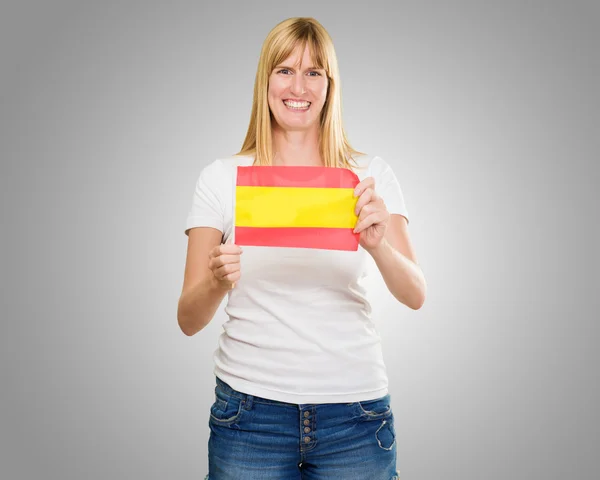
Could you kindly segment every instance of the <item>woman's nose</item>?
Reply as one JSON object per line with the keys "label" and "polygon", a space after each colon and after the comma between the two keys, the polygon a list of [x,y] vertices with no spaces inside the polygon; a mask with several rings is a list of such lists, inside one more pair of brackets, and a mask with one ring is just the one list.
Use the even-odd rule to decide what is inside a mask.
{"label": "woman's nose", "polygon": [[300,75],[296,75],[292,81],[291,92],[295,95],[301,95],[305,93],[305,91],[304,78]]}

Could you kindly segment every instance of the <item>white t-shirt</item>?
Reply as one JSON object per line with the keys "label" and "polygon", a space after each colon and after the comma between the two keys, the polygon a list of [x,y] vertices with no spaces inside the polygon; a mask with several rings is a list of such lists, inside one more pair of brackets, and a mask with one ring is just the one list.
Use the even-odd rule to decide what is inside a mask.
{"label": "white t-shirt", "polygon": [[[373,272],[374,261],[360,245],[357,251],[344,251],[298,248],[243,246],[240,280],[228,294],[225,311],[228,316],[213,356],[215,375],[237,390],[252,395],[295,404],[351,402],[375,399],[388,394],[388,378],[381,347],[381,339],[372,318],[366,283],[367,275]],[[202,169],[195,187],[191,209],[187,218],[185,232],[194,227],[207,226],[223,232],[223,244],[232,239],[236,173],[236,166],[252,166],[253,156],[233,156],[216,160]],[[356,158],[360,166],[355,172],[361,181],[368,176],[374,177],[376,192],[382,197],[390,214],[408,215],[401,188],[390,166],[381,157],[364,155]]]}

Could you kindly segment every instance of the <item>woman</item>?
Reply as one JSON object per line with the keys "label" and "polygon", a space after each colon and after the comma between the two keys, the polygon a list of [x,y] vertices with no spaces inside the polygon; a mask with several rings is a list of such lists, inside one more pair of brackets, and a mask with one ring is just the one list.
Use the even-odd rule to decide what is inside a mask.
{"label": "woman", "polygon": [[[185,230],[189,238],[183,288],[178,307],[178,323],[185,334],[194,335],[209,323],[226,294],[228,318],[214,355],[216,380],[215,399],[210,412],[209,479],[317,479],[388,480],[397,477],[394,421],[379,336],[372,322],[364,282],[370,261],[376,265],[392,295],[410,308],[419,310],[425,299],[426,284],[407,233],[408,216],[400,186],[389,165],[379,157],[360,153],[349,146],[342,124],[339,71],[332,41],[325,29],[313,18],[292,18],[277,24],[264,41],[257,71],[250,124],[241,152],[212,162],[200,172]],[[240,247],[235,244],[234,192],[237,167],[256,165],[342,167],[353,170],[361,181],[356,188],[356,226],[360,247],[357,251],[304,248]]]}

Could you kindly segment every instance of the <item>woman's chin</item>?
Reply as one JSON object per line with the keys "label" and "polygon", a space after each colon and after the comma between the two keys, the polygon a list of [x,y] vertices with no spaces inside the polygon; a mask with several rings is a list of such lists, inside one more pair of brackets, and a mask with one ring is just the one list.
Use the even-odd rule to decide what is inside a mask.
{"label": "woman's chin", "polygon": [[283,121],[278,121],[277,123],[282,129],[287,130],[307,130],[313,128],[317,122],[317,119],[309,118],[288,118],[283,119]]}

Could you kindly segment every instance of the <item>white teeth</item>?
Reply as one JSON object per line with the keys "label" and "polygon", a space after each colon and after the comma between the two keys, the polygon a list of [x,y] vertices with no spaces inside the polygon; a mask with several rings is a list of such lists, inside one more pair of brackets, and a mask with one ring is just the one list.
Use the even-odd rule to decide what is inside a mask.
{"label": "white teeth", "polygon": [[310,102],[301,102],[287,101],[282,102],[287,106],[293,108],[297,108],[302,109],[306,108],[310,106]]}

